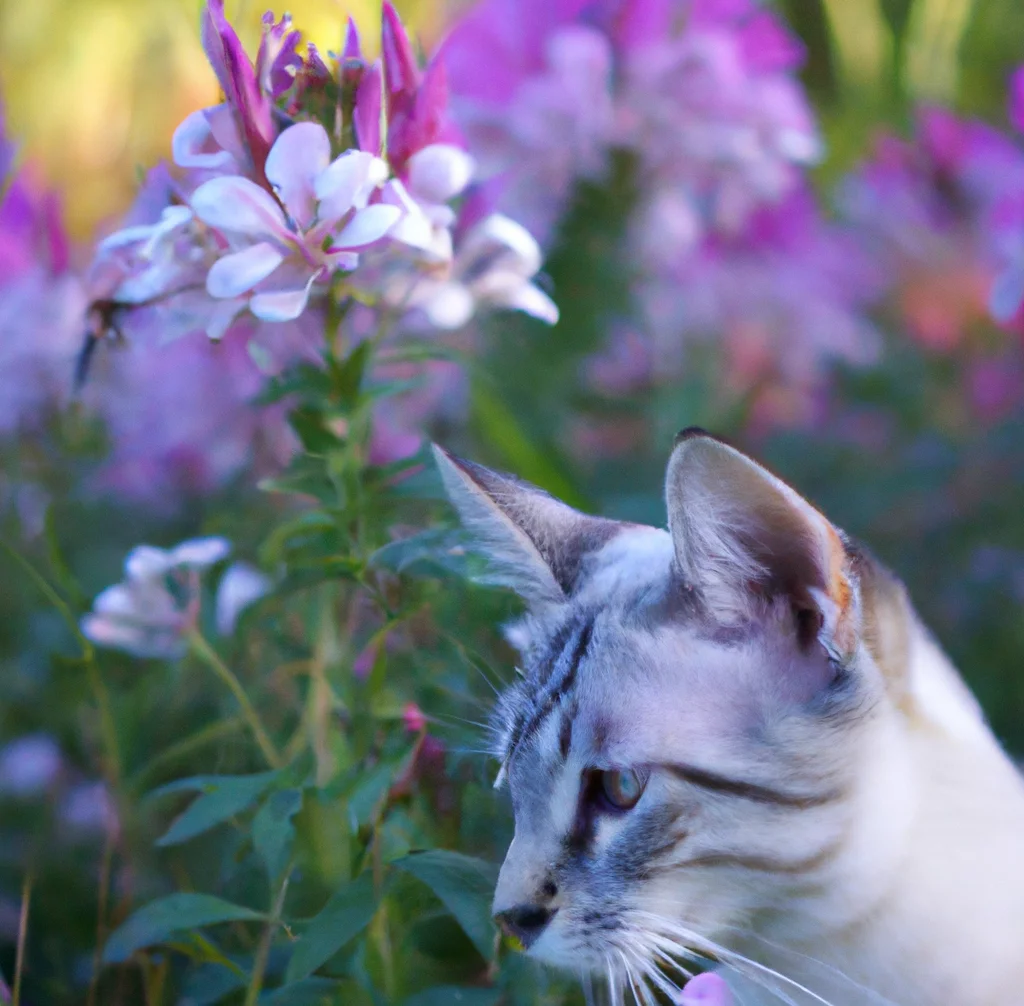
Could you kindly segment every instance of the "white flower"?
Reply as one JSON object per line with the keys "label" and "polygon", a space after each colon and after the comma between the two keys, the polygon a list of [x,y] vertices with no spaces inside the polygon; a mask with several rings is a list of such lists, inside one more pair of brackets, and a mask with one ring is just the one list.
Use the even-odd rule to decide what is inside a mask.
{"label": "white flower", "polygon": [[107,588],[96,597],[92,612],[82,620],[82,633],[97,645],[120,649],[140,657],[174,658],[182,655],[186,648],[185,636],[198,619],[200,573],[229,554],[231,545],[223,538],[211,537],[186,541],[170,551],[144,545],[133,550],[125,561],[125,581]]}
{"label": "white flower", "polygon": [[407,183],[394,179],[384,187],[383,201],[399,207],[404,214],[388,234],[391,238],[440,261],[449,261],[452,257],[451,228],[457,217],[448,202],[463,192],[473,176],[474,163],[471,157],[460,148],[449,144],[434,144],[421,149],[408,160]]}
{"label": "white flower", "polygon": [[222,636],[232,635],[241,612],[271,591],[272,580],[257,569],[244,562],[235,562],[224,572],[218,587],[215,604],[215,615],[217,631]]}
{"label": "white flower", "polygon": [[230,302],[237,312],[247,305],[253,314],[266,321],[285,321],[297,318],[305,310],[314,282],[328,280],[337,270],[352,271],[359,263],[358,251],[382,239],[402,215],[399,207],[369,201],[388,177],[388,167],[383,160],[363,151],[349,150],[331,162],[329,137],[318,123],[304,122],[289,127],[277,138],[266,161],[266,176],[276,190],[278,200],[251,180],[237,175],[216,177],[200,185],[191,196],[191,206],[199,219],[232,239],[233,249],[210,267],[205,286],[211,296]]}
{"label": "white flower", "polygon": [[112,234],[98,244],[96,270],[102,275],[108,272],[117,275],[110,297],[121,303],[140,304],[176,287],[182,277],[190,278],[195,262],[182,245],[189,243],[189,230],[193,220],[193,213],[187,206],[173,205],[164,208],[157,223],[127,227]]}
{"label": "white flower", "polygon": [[396,290],[394,296],[409,307],[421,309],[435,327],[453,330],[465,324],[480,305],[519,310],[552,324],[558,321],[558,310],[550,298],[531,281],[540,268],[542,259],[538,244],[525,228],[504,215],[492,214],[470,229],[457,250],[450,268],[444,276],[427,275],[417,281],[406,299]]}
{"label": "white flower", "polygon": [[246,162],[245,147],[230,106],[225,103],[220,105],[195,111],[188,116],[179,124],[172,137],[172,157],[176,165],[184,168],[205,170],[228,174],[239,174]]}

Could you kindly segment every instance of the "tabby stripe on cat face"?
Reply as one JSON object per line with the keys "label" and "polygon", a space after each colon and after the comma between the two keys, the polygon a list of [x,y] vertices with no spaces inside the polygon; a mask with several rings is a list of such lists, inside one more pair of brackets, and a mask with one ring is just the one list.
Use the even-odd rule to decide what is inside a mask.
{"label": "tabby stripe on cat face", "polygon": [[709,791],[762,804],[801,810],[827,805],[841,800],[844,796],[840,791],[831,790],[818,794],[794,794],[743,780],[735,779],[693,766],[676,763],[664,763],[658,766],[690,784]]}
{"label": "tabby stripe on cat face", "polygon": [[574,686],[579,667],[586,654],[592,638],[594,622],[592,617],[575,626],[569,626],[559,634],[558,641],[565,640],[557,656],[551,663],[551,669],[546,678],[546,685],[530,713],[524,713],[513,729],[509,742],[505,762],[510,760],[519,746],[538,730],[543,722],[563,697],[569,694]]}

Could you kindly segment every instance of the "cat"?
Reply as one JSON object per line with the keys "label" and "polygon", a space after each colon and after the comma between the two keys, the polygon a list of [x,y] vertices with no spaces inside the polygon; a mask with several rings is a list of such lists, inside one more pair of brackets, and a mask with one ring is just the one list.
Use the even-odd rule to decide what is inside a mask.
{"label": "cat", "polygon": [[667,530],[585,515],[530,485],[434,449],[448,495],[490,561],[490,578],[518,592],[526,602],[526,616],[508,630],[524,668],[498,701],[493,722],[500,784],[509,788],[516,827],[493,897],[495,918],[534,958],[578,972],[586,984],[608,981],[610,1003],[655,1001],[648,988],[673,996],[680,977],[712,960],[724,967],[742,1002],[830,1003],[834,1006],[1018,1006],[1024,1002],[1024,783],[990,731],[975,699],[914,612],[900,582],[789,486],[744,454],[700,429],[678,436],[666,472]]}

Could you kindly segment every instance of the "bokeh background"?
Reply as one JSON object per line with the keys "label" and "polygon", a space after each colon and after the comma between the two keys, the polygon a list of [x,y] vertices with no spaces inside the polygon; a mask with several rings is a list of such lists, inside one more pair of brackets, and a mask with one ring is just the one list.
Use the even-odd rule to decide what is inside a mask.
{"label": "bokeh background", "polygon": [[[1024,324],[1024,92],[1010,83],[1024,56],[1024,4],[1007,0],[705,0],[710,36],[739,39],[730,10],[767,11],[776,25],[707,62],[747,103],[730,105],[681,67],[632,83],[622,103],[631,139],[608,140],[599,113],[605,89],[627,88],[626,43],[617,38],[613,64],[566,28],[594,28],[615,4],[489,2],[494,31],[480,31],[471,1],[407,0],[396,5],[427,52],[452,32],[452,101],[473,157],[504,170],[496,204],[534,229],[545,251],[544,283],[562,312],[553,330],[522,316],[497,315],[451,340],[464,364],[431,366],[425,384],[380,416],[379,462],[413,456],[426,435],[535,482],[581,508],[661,524],[663,467],[676,429],[698,424],[735,440],[816,501],[837,524],[866,542],[906,581],[919,611],[961,668],[1006,746],[1024,756]],[[252,771],[251,753],[231,732],[235,710],[186,663],[155,666],[104,654],[99,693],[51,594],[77,619],[139,541],[168,545],[196,533],[226,534],[253,563],[267,558],[266,535],[282,512],[254,483],[285,465],[295,443],[281,439],[282,415],[248,409],[261,379],[238,339],[214,359],[202,337],[98,367],[82,394],[72,398],[70,374],[87,319],[81,277],[96,240],[124,219],[146,169],[169,155],[172,130],[190,112],[219,100],[199,39],[197,0],[39,0],[0,3],[0,94],[19,173],[0,208],[0,570],[0,975],[13,973],[27,876],[35,878],[26,1003],[86,1003],[98,934],[156,892],[214,885],[241,847],[224,842],[184,853],[151,848],[170,816],[143,794],[188,772]],[[489,793],[478,728],[490,695],[476,668],[508,676],[512,660],[492,629],[515,602],[449,585],[428,596],[438,624],[396,646],[392,705],[414,699],[430,718],[434,762],[406,822],[410,844],[443,843],[499,860],[509,819]],[[281,603],[247,639],[222,644],[285,715],[306,701],[290,670],[318,623]],[[475,980],[473,948],[429,912],[409,931],[409,960],[438,981]],[[293,0],[294,21],[324,52],[340,47],[346,14],[356,18],[372,53],[381,15],[374,0]],[[154,957],[138,967],[166,1004],[222,1001],[176,983],[174,967]],[[359,625],[342,626],[336,687],[359,708]],[[511,973],[525,1001],[561,1002],[575,993],[526,971]],[[226,8],[251,53],[259,41],[261,3],[229,0]],[[105,730],[118,734],[125,773],[116,793],[100,752]],[[302,812],[331,835],[346,826],[327,799]],[[110,1002],[141,1002],[137,975],[104,986]],[[436,500],[394,524],[445,520]],[[327,847],[318,850],[325,886],[341,875]],[[467,656],[437,625],[475,649]]]}

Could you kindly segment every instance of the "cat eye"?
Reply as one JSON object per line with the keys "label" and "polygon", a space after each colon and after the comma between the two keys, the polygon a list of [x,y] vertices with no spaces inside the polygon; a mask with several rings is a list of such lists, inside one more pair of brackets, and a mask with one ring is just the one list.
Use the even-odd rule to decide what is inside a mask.
{"label": "cat eye", "polygon": [[618,810],[630,810],[638,803],[646,784],[646,778],[641,777],[636,771],[625,769],[623,770],[609,770],[601,773],[600,783],[602,796],[612,807]]}

